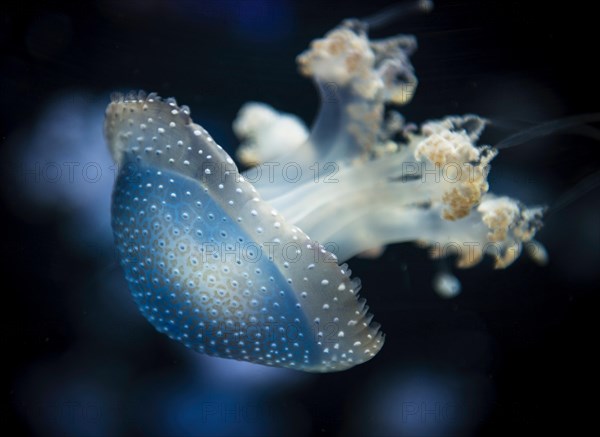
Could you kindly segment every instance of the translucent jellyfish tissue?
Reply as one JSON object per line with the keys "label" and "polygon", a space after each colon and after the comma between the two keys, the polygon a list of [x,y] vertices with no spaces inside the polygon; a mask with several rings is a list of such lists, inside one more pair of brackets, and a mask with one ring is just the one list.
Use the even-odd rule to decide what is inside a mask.
{"label": "translucent jellyfish tissue", "polygon": [[[281,113],[262,103],[246,103],[233,125],[242,143],[237,154],[241,162],[254,167],[241,174],[231,158],[202,127],[192,122],[189,109],[171,100],[141,93],[115,96],[106,113],[105,133],[114,160],[120,167],[113,194],[112,223],[121,264],[135,300],[144,316],[161,332],[195,350],[210,355],[313,372],[340,371],[372,359],[382,347],[385,339],[359,292],[361,285],[344,262],[357,254],[376,256],[390,243],[413,241],[429,249],[434,258],[456,254],[459,268],[473,267],[487,254],[495,259],[496,268],[506,268],[518,257],[525,243],[539,249],[527,251],[541,263],[546,253],[533,238],[541,223],[542,207],[526,207],[513,198],[490,194],[487,179],[489,164],[498,152],[493,147],[476,145],[486,121],[474,115],[452,116],[417,126],[407,123],[392,107],[409,103],[418,85],[409,57],[416,48],[415,37],[403,35],[370,41],[364,21],[348,20],[314,42],[297,59],[300,72],[314,80],[321,95],[321,108],[310,132],[297,117]],[[448,297],[457,293],[461,285],[451,277],[436,281]]]}

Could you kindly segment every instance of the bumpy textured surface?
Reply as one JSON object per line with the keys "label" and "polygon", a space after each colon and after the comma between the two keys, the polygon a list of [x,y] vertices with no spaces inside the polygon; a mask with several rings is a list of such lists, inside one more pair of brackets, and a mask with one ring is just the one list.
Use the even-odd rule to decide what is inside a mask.
{"label": "bumpy textured surface", "polygon": [[192,122],[187,107],[178,107],[174,100],[161,100],[156,95],[115,96],[107,111],[105,132],[113,157],[120,167],[113,197],[113,226],[121,263],[132,293],[142,313],[159,331],[195,350],[212,355],[269,365],[319,372],[343,370],[371,359],[383,346],[383,338],[363,299],[358,298],[360,281],[351,279],[346,265],[339,266],[335,257],[272,209],[240,174],[232,160],[204,129]]}

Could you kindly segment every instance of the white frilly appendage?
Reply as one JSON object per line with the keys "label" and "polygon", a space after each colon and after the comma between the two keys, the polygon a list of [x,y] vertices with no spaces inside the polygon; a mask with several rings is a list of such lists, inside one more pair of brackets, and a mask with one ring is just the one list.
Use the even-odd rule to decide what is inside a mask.
{"label": "white frilly appendage", "polygon": [[256,102],[248,102],[241,109],[233,126],[234,132],[243,142],[237,150],[237,154],[241,161],[248,165],[255,165],[277,159],[282,150],[290,151],[300,146],[308,139],[309,131],[300,118],[293,115],[280,113],[267,104]]}
{"label": "white frilly appendage", "polygon": [[260,164],[261,169],[250,169],[246,173],[265,200],[312,238],[328,246],[342,261],[360,253],[377,254],[388,243],[413,241],[428,248],[433,257],[456,255],[458,267],[470,267],[478,263],[486,253],[494,257],[497,269],[511,264],[520,254],[524,243],[530,243],[526,250],[540,263],[546,258],[543,247],[532,239],[541,225],[542,207],[527,208],[514,199],[489,193],[487,178],[490,162],[498,153],[493,147],[476,145],[486,121],[474,115],[454,116],[427,122],[419,127],[406,123],[401,115],[387,106],[409,103],[418,83],[408,56],[417,48],[413,36],[398,36],[380,40],[368,40],[366,25],[356,20],[347,20],[324,37],[312,42],[310,48],[297,58],[300,73],[314,79],[320,92],[322,104],[317,118],[307,140],[303,136],[304,128],[299,120],[286,114],[279,114],[268,106],[254,103],[244,106],[234,124],[235,131],[244,142],[237,157],[247,165]]}

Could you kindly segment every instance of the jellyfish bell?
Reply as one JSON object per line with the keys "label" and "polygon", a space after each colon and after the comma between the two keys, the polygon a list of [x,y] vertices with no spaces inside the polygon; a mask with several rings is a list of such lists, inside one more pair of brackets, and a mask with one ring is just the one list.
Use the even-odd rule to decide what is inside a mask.
{"label": "jellyfish bell", "polygon": [[382,348],[384,337],[359,295],[360,281],[352,278],[346,265],[338,265],[336,257],[273,209],[238,171],[233,161],[202,127],[192,122],[187,108],[178,106],[174,100],[140,94],[114,97],[106,112],[105,133],[113,158],[120,168],[113,194],[112,223],[121,265],[134,298],[142,314],[161,332],[193,349],[210,355],[314,372],[340,371],[367,361]]}

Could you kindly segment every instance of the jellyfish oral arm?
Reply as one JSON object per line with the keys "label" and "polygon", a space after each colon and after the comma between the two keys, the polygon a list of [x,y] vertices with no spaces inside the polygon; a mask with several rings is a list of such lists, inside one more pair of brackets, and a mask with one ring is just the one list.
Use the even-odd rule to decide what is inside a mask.
{"label": "jellyfish oral arm", "polygon": [[[487,121],[475,115],[451,116],[441,120],[428,121],[419,127],[405,123],[403,117],[391,107],[409,103],[418,84],[409,57],[416,48],[415,37],[402,35],[381,40],[369,40],[367,26],[356,20],[347,20],[322,38],[312,42],[309,49],[297,57],[300,72],[314,80],[321,98],[321,106],[308,139],[302,144],[276,146],[263,137],[252,145],[257,150],[279,151],[278,158],[271,158],[278,166],[299,165],[304,171],[302,177],[291,181],[277,172],[270,178],[264,178],[255,184],[258,191],[289,220],[321,243],[330,243],[342,261],[357,254],[392,243],[413,241],[430,247],[432,255],[436,257],[458,252],[458,267],[469,267],[477,264],[485,253],[495,257],[496,267],[506,267],[518,257],[523,243],[532,242],[536,231],[541,225],[542,207],[527,208],[516,200],[489,193],[487,177],[497,150],[476,144]],[[253,109],[247,108],[240,118],[249,117]]]}

